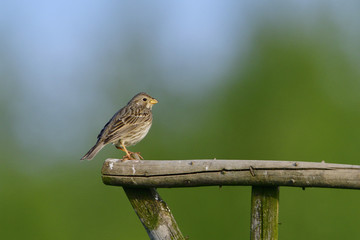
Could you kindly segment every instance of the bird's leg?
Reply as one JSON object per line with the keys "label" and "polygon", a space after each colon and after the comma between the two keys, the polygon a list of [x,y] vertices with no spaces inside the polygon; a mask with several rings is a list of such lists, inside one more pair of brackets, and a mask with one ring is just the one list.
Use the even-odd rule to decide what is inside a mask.
{"label": "bird's leg", "polygon": [[134,160],[129,153],[129,151],[128,151],[122,141],[121,144],[123,148],[126,153],[126,156],[123,158],[128,158],[130,160]]}
{"label": "bird's leg", "polygon": [[121,159],[124,160],[133,160],[133,159],[128,151],[122,142],[121,143],[122,147],[115,145],[116,148],[121,150],[125,152],[127,154]]}
{"label": "bird's leg", "polygon": [[115,145],[116,148],[125,152],[126,152],[126,154],[123,158],[122,160],[137,160],[133,158],[132,155],[136,157],[135,154],[138,155],[139,158],[143,160],[145,159],[140,155],[140,152],[134,152],[128,151],[123,143],[121,143],[122,147]]}

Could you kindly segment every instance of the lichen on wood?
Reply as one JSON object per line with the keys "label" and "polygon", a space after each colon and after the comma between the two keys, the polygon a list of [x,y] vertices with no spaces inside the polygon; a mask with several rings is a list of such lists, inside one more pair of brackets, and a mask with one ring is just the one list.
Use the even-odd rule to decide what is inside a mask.
{"label": "lichen on wood", "polygon": [[170,210],[165,202],[161,198],[157,191],[153,188],[132,188],[124,187],[124,190],[130,202],[139,218],[146,230],[150,238],[156,240],[185,240]]}
{"label": "lichen on wood", "polygon": [[274,240],[278,239],[278,225],[279,203],[279,187],[267,187],[255,186],[252,187],[251,208],[251,230],[250,232],[251,240]]}

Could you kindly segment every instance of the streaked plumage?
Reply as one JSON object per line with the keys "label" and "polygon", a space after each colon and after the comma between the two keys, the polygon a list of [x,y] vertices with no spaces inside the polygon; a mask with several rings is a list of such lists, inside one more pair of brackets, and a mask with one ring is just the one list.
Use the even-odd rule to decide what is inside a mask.
{"label": "streaked plumage", "polygon": [[143,92],[136,95],[129,101],[127,105],[118,111],[109,121],[100,132],[97,138],[98,139],[96,143],[81,159],[82,160],[86,159],[91,160],[106,144],[111,143],[115,144],[116,147],[126,152],[125,158],[132,159],[126,147],[134,145],[141,141],[147,134],[152,124],[152,106],[158,102],[158,101],[147,94]]}

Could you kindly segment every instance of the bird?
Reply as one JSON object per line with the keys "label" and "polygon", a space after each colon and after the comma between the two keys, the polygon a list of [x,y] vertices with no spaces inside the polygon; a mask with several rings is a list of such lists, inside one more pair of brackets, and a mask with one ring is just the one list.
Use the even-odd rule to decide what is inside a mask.
{"label": "bird", "polygon": [[[97,142],[80,160],[92,160],[98,152],[107,144],[112,143],[116,148],[122,150],[127,154],[121,160],[134,160],[131,155],[133,152],[128,151],[126,147],[133,146],[142,140],[147,134],[151,128],[153,116],[152,115],[152,109],[153,105],[159,103],[156,99],[144,92],[140,92],[133,97],[125,106],[115,113],[113,117],[108,121],[97,137]],[[139,153],[137,154],[143,159]]]}

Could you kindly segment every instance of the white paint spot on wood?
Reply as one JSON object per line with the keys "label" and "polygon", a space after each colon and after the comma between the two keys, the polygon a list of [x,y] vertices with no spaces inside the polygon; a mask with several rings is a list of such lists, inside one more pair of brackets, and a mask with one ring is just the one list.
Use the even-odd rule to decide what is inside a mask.
{"label": "white paint spot on wood", "polygon": [[132,172],[134,176],[136,172],[135,168],[135,165],[133,163],[132,168]]}
{"label": "white paint spot on wood", "polygon": [[113,170],[114,164],[115,163],[119,161],[119,159],[107,159],[107,160],[109,164],[109,168],[112,170]]}

